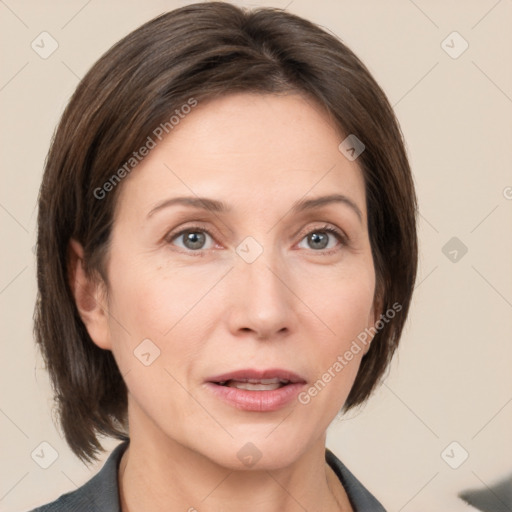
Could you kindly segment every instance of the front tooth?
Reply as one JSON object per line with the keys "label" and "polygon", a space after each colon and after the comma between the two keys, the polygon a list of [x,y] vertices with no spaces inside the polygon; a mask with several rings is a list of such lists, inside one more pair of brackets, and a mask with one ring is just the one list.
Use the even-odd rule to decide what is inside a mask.
{"label": "front tooth", "polygon": [[269,384],[280,383],[280,379],[276,378],[270,378],[268,379],[258,379],[260,380],[254,379],[249,379],[248,382],[254,383]]}
{"label": "front tooth", "polygon": [[[278,389],[281,385],[279,381],[275,382],[268,383],[264,383],[265,379],[264,379],[257,383],[245,382],[230,381],[228,384],[229,387],[234,387],[238,389],[241,389],[255,391],[265,391]],[[269,380],[274,380],[272,379],[266,379]]]}

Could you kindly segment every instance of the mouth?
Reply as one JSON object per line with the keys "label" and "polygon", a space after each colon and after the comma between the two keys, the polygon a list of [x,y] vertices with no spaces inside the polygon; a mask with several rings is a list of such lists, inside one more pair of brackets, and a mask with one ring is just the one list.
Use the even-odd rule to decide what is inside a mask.
{"label": "mouth", "polygon": [[236,380],[232,379],[226,381],[222,381],[217,383],[218,385],[247,390],[254,391],[269,391],[277,389],[289,384],[291,382],[287,380],[283,380],[276,378],[271,379],[240,379]]}
{"label": "mouth", "polygon": [[264,391],[277,389],[290,384],[302,383],[307,382],[301,376],[288,370],[280,369],[254,370],[256,369],[243,369],[209,378],[207,381],[218,385],[254,391]]}
{"label": "mouth", "polygon": [[215,376],[206,380],[207,387],[218,397],[236,407],[249,411],[272,411],[286,406],[307,382],[299,375],[291,371],[278,369],[260,370],[246,369]]}

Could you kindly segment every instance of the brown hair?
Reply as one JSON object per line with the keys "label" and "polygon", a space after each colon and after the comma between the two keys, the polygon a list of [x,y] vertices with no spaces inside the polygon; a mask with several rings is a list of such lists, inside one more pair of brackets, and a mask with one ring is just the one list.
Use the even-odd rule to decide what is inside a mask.
{"label": "brown hair", "polygon": [[149,21],[114,45],[91,69],[77,87],[56,129],[46,163],[39,199],[37,257],[38,298],[35,311],[35,335],[52,381],[61,425],[70,448],[83,460],[94,459],[101,448],[98,435],[127,438],[127,389],[111,353],[94,345],[79,315],[68,280],[68,248],[71,237],[83,245],[86,273],[100,276],[108,283],[104,268],[119,185],[99,199],[97,192],[149,137],[157,127],[168,121],[173,112],[192,98],[199,102],[216,96],[242,91],[268,93],[299,91],[323,106],[345,135],[355,134],[366,146],[358,161],[365,179],[369,233],[376,274],[376,303],[382,313],[398,303],[402,310],[374,336],[344,407],[345,411],[365,401],[384,374],[399,341],[408,311],[417,270],[416,201],[412,177],[398,124],[388,100],[365,66],[342,42],[314,24],[282,10],[267,8],[247,11],[227,3],[213,2],[187,5]]}

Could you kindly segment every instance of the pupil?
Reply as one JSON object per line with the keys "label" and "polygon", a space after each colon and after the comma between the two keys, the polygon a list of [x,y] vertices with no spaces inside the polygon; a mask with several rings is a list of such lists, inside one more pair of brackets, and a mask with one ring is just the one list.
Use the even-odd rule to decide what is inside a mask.
{"label": "pupil", "polygon": [[326,247],[328,243],[328,237],[324,234],[314,233],[310,235],[310,242],[313,247],[314,248],[318,249],[322,249]]}
{"label": "pupil", "polygon": [[195,232],[189,232],[189,233],[185,235],[185,244],[188,248],[193,249],[200,249],[204,244],[205,240],[205,236],[203,233]]}

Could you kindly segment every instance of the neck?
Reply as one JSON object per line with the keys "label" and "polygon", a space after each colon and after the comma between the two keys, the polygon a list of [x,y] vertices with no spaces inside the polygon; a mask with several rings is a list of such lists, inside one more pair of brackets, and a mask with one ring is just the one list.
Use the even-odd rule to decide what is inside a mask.
{"label": "neck", "polygon": [[120,499],[122,512],[133,512],[139,510],[154,512],[177,510],[192,512],[211,512],[221,510],[228,512],[243,510],[249,512],[302,512],[306,510],[322,510],[330,512],[352,511],[348,498],[338,478],[325,461],[325,435],[289,466],[270,469],[235,470],[221,466],[209,458],[162,435],[158,440],[146,432],[142,436],[132,423],[130,443],[121,460],[119,470]]}

